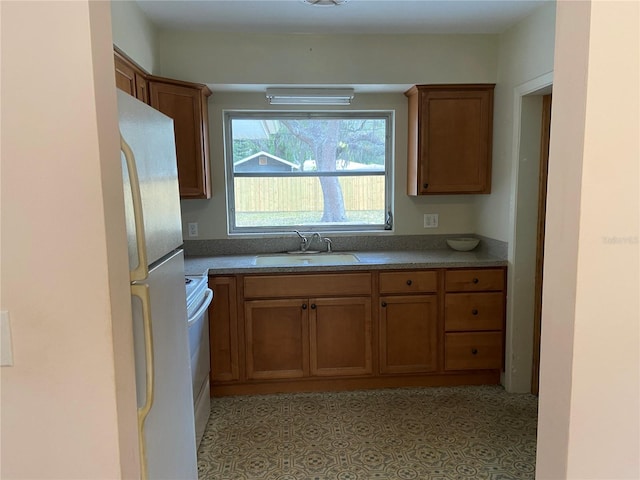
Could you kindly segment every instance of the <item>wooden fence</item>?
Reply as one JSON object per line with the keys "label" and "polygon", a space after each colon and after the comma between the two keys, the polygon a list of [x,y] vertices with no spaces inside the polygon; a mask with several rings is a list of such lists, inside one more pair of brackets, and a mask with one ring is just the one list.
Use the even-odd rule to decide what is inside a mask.
{"label": "wooden fence", "polygon": [[[323,211],[323,196],[319,179],[315,177],[303,177],[293,178],[289,177],[275,178],[244,177],[235,179],[235,203],[237,212],[274,212]],[[340,177],[339,181],[341,186],[346,210],[351,211],[362,211],[385,210],[385,199],[384,188],[385,180],[384,176],[364,176],[362,177]]]}

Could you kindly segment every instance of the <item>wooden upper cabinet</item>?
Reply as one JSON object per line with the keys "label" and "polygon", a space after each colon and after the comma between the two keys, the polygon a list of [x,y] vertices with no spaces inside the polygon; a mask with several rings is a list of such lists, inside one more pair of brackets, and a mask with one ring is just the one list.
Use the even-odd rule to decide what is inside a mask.
{"label": "wooden upper cabinet", "polygon": [[140,100],[145,103],[149,103],[148,85],[145,72],[120,52],[117,49],[114,53],[114,57],[116,81],[116,86],[120,89]]}
{"label": "wooden upper cabinet", "polygon": [[212,94],[206,85],[196,84],[164,78],[149,76],[150,105],[173,119],[174,123],[179,185],[181,198],[206,199],[211,197],[211,188],[209,170],[209,146],[207,98]]}
{"label": "wooden upper cabinet", "polygon": [[409,125],[408,152],[408,178],[407,191],[409,195],[450,194],[490,194],[491,182],[492,132],[493,118],[493,84],[479,84],[477,85],[419,85],[413,87],[404,94],[408,97]]}

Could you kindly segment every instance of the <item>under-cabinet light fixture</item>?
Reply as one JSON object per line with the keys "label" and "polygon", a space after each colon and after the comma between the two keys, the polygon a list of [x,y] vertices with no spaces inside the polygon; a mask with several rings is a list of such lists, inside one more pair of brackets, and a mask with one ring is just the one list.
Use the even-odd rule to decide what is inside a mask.
{"label": "under-cabinet light fixture", "polygon": [[348,88],[342,89],[320,88],[302,88],[298,89],[268,88],[266,91],[266,97],[270,104],[275,105],[350,105],[354,97],[354,90]]}

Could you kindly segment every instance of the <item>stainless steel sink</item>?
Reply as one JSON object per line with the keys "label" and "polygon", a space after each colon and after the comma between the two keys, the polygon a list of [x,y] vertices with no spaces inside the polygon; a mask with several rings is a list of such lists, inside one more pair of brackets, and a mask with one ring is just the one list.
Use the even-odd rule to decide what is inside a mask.
{"label": "stainless steel sink", "polygon": [[286,254],[264,255],[259,255],[255,257],[254,262],[255,266],[285,266],[289,265],[293,266],[318,265],[339,265],[359,263],[359,259],[354,254],[344,253],[321,253],[317,254]]}

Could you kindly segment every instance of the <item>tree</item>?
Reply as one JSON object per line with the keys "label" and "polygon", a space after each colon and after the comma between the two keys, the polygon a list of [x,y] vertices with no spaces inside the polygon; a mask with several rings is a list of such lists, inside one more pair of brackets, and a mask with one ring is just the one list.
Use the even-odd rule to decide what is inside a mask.
{"label": "tree", "polygon": [[[298,139],[308,145],[314,154],[317,170],[321,172],[331,172],[336,171],[336,165],[339,140],[340,122],[336,120],[316,120],[312,121],[304,120],[283,120],[283,125]],[[319,179],[323,193],[324,205],[321,222],[343,222],[347,220],[342,190],[338,178],[334,176],[320,176]]]}

